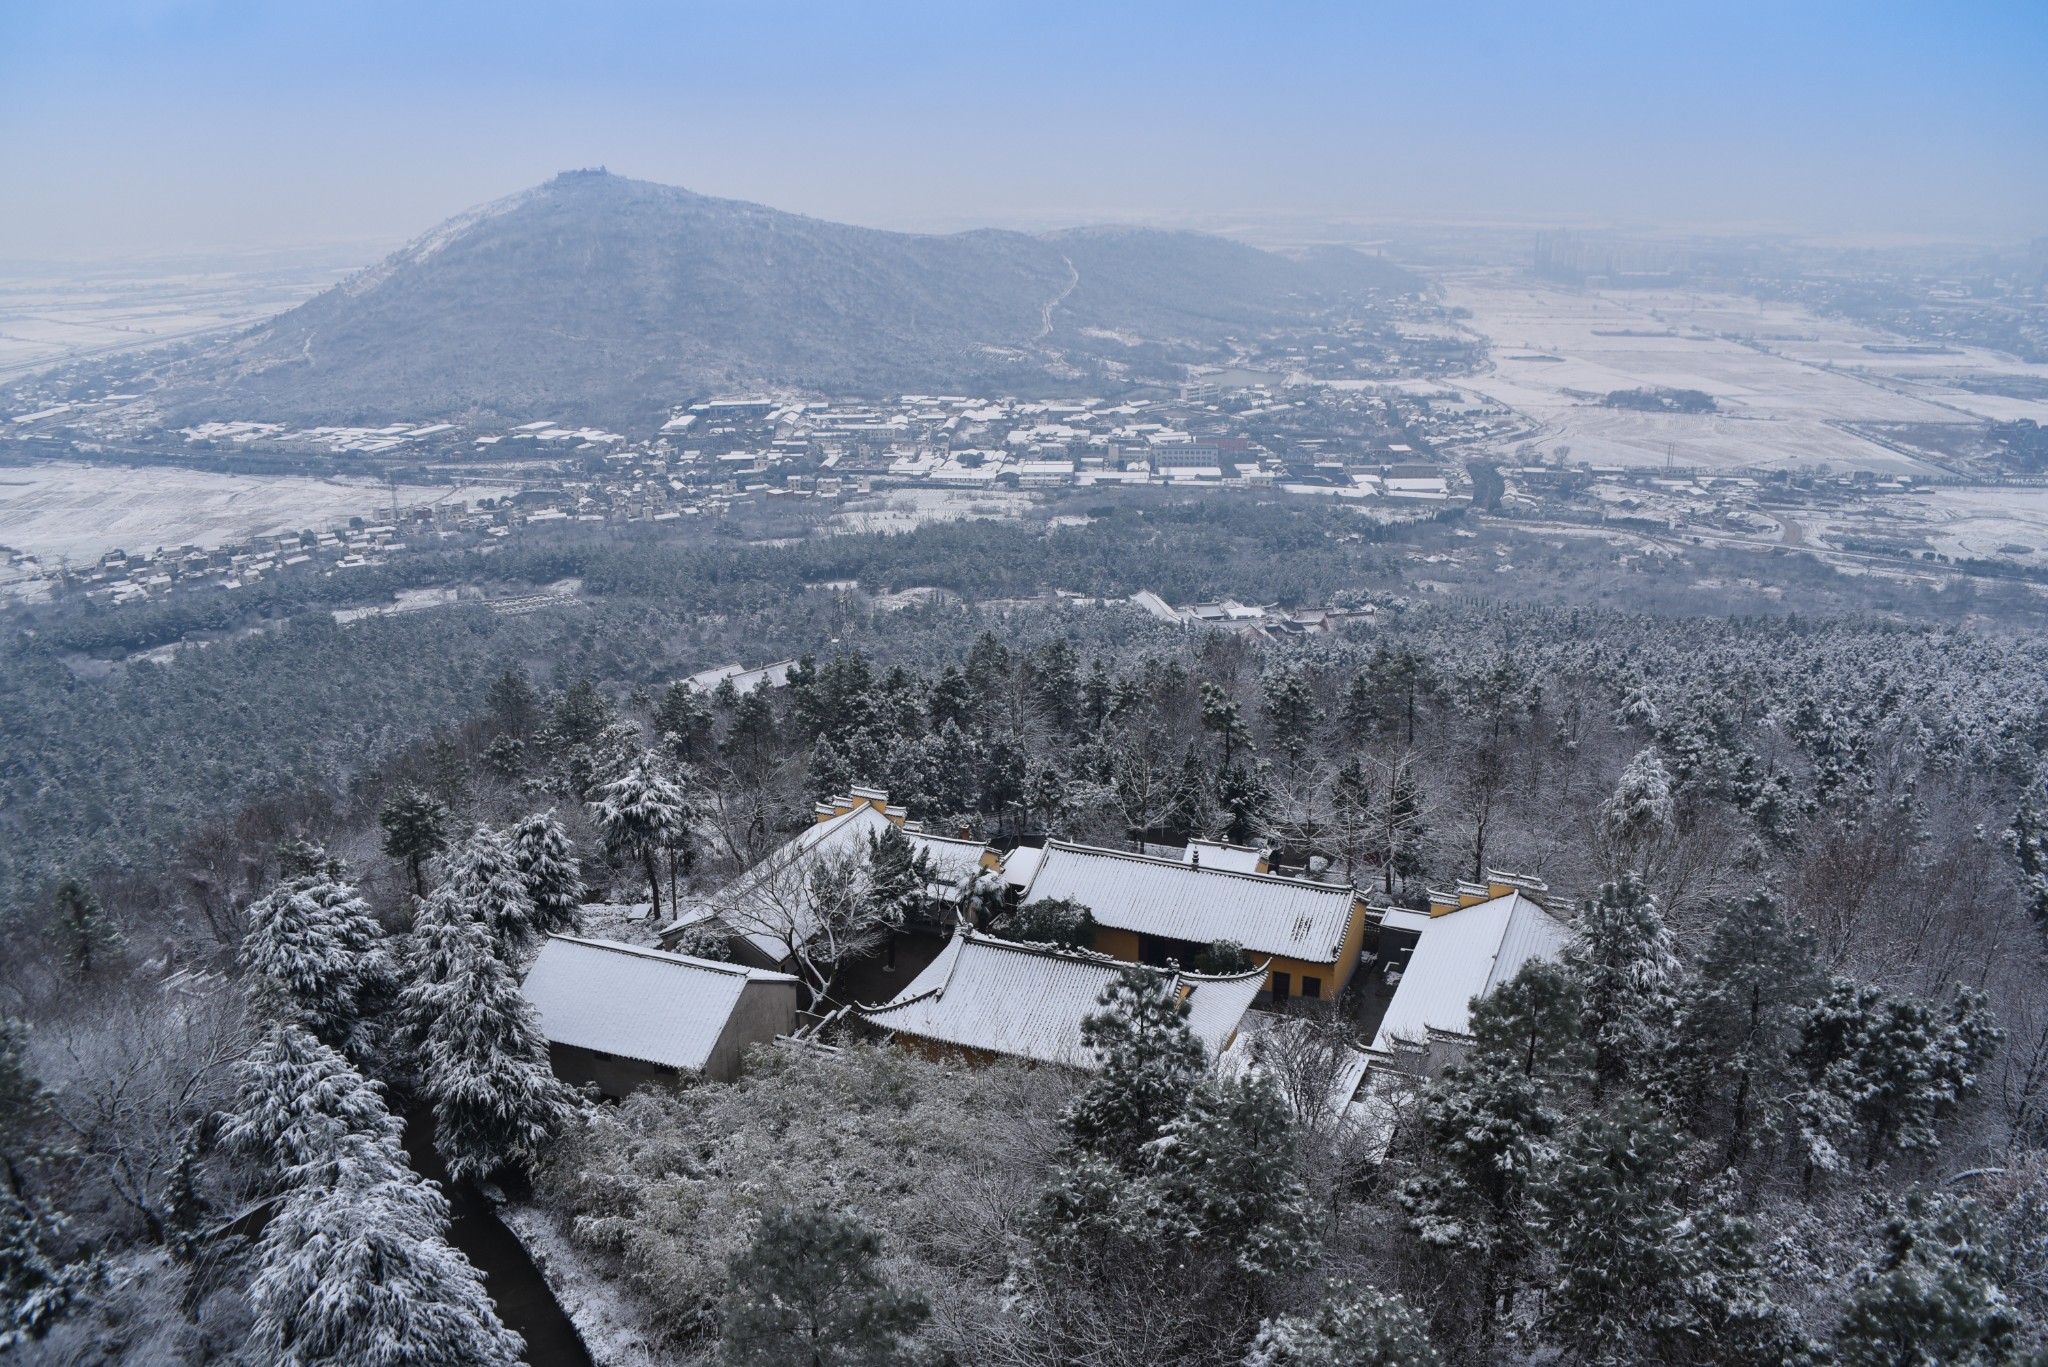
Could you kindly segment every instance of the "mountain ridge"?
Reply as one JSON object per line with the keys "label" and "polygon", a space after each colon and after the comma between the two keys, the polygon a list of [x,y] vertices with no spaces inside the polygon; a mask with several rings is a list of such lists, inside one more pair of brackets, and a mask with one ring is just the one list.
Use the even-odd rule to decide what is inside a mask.
{"label": "mountain ridge", "polygon": [[600,419],[644,416],[714,390],[762,386],[872,395],[922,389],[1073,389],[1178,377],[1186,362],[1219,359],[1228,336],[1291,323],[1416,283],[1389,263],[1338,247],[1288,257],[1215,236],[1149,228],[1093,226],[1035,235],[992,227],[936,236],[858,227],[595,171],[577,171],[465,211],[318,296],[167,373],[169,405],[192,415],[355,422],[475,411]]}

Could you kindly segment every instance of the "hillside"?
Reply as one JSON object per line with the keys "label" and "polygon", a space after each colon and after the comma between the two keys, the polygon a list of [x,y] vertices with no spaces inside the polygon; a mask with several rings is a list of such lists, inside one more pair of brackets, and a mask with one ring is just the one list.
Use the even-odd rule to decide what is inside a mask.
{"label": "hillside", "polygon": [[371,420],[489,409],[505,414],[618,418],[648,414],[687,396],[752,385],[788,385],[844,393],[993,386],[1026,387],[1180,374],[1176,361],[1210,358],[1225,335],[1302,320],[1318,309],[1415,284],[1395,266],[1348,250],[1324,250],[1299,260],[1202,234],[1136,229],[1081,229],[1042,237],[994,229],[931,237],[848,226],[596,172],[575,172],[450,220],[387,260],[234,341],[178,367],[170,396],[181,411],[296,420]]}

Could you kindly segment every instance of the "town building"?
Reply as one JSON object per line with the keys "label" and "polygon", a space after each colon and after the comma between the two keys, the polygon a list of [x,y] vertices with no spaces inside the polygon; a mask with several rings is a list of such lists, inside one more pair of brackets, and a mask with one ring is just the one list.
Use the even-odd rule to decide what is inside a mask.
{"label": "town building", "polygon": [[570,1084],[594,1083],[605,1096],[620,1097],[637,1087],[693,1074],[727,1082],[737,1076],[745,1049],[795,1030],[799,981],[790,975],[600,939],[555,935],[547,939],[521,987],[538,1015],[555,1073]]}

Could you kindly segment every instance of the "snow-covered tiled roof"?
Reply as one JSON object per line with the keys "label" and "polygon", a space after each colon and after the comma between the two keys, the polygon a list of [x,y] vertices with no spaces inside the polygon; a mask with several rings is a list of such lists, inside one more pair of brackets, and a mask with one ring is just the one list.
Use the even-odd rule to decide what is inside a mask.
{"label": "snow-covered tiled roof", "polygon": [[1055,841],[1048,844],[1041,866],[1024,892],[1024,902],[1066,897],[1089,907],[1098,925],[1152,936],[1205,944],[1221,939],[1236,941],[1250,954],[1282,956],[1314,962],[1331,962],[1338,958],[1357,896],[1350,887],[1224,869]]}
{"label": "snow-covered tiled roof", "polygon": [[1208,869],[1252,873],[1264,872],[1261,866],[1267,862],[1267,852],[1262,849],[1202,839],[1190,839],[1182,853],[1182,862]]}
{"label": "snow-covered tiled roof", "polygon": [[[718,917],[732,925],[773,962],[787,951],[777,936],[745,929],[749,919],[781,921],[781,910],[763,916],[757,904],[803,897],[809,870],[818,860],[839,855],[865,855],[870,841],[897,823],[881,808],[861,801],[846,811],[810,826],[713,895],[685,903],[676,917],[662,931]],[[912,849],[928,856],[940,885],[954,888],[978,869],[987,845],[979,841],[936,836],[905,825],[904,833]]]}
{"label": "snow-covered tiled roof", "polygon": [[1469,1033],[1471,1001],[1513,977],[1529,959],[1558,959],[1570,936],[1566,926],[1540,905],[1516,891],[1432,918],[1425,927],[1382,1021],[1373,1048],[1385,1050],[1396,1040],[1424,1042],[1431,1031],[1460,1035]]}
{"label": "snow-covered tiled roof", "polygon": [[790,976],[610,941],[555,934],[543,946],[523,984],[523,993],[539,1014],[542,1031],[550,1042],[680,1069],[703,1069],[749,982],[796,983]]}
{"label": "snow-covered tiled roof", "polygon": [[[932,1042],[1083,1069],[1093,1065],[1092,1053],[1081,1042],[1082,1020],[1100,1011],[1102,994],[1127,965],[1103,956],[1014,943],[964,929],[950,940],[937,958],[890,1003],[860,1012],[873,1025]],[[1178,972],[1172,980],[1186,995],[1189,1028],[1213,1060],[1228,1046],[1263,984],[1264,974],[1257,970],[1224,978]]]}

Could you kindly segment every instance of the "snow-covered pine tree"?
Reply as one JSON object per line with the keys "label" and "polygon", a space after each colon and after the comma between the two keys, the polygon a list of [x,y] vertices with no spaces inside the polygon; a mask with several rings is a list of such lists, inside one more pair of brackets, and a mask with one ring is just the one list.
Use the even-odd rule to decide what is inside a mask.
{"label": "snow-covered pine tree", "polygon": [[1601,837],[1624,869],[1640,870],[1650,851],[1674,829],[1675,813],[1671,778],[1655,747],[1641,749],[1628,764],[1615,790],[1601,807]]}
{"label": "snow-covered pine tree", "polygon": [[1798,1041],[1800,1021],[1824,988],[1809,933],[1788,921],[1770,896],[1760,894],[1730,906],[1715,925],[1681,993],[1673,1045],[1674,1094],[1697,1134],[1722,1141],[1724,1165],[1735,1165],[1748,1150],[1758,1130],[1773,1134],[1780,1128],[1779,1102],[1794,1089],[1791,1051]]}
{"label": "snow-covered pine tree", "polygon": [[445,887],[473,918],[483,923],[497,938],[509,960],[537,939],[536,911],[511,840],[480,824],[447,858]]}
{"label": "snow-covered pine tree", "polygon": [[1799,1360],[1802,1344],[1787,1315],[1773,1305],[1753,1251],[1754,1236],[1747,1222],[1712,1204],[1696,1214],[1683,1209],[1680,1160],[1684,1139],[1651,1105],[1632,1097],[1582,1119],[1532,1192],[1542,1234],[1555,1260],[1539,1323],[1565,1353],[1604,1363],[1710,1362],[1728,1367],[1773,1367]]}
{"label": "snow-covered pine tree", "polygon": [[656,756],[644,752],[624,764],[617,774],[597,787],[589,805],[610,850],[639,860],[647,877],[656,921],[661,919],[661,895],[657,857],[662,850],[680,841],[686,828],[688,808],[684,791],[663,774]]}
{"label": "snow-covered pine tree", "polygon": [[1609,1086],[1646,1078],[1667,1051],[1682,971],[1656,901],[1632,874],[1602,886],[1597,896],[1582,905],[1564,959],[1578,980],[1583,1000],[1582,1035],[1594,1051],[1595,1094]]}
{"label": "snow-covered pine tree", "polygon": [[381,848],[385,854],[403,862],[408,870],[416,898],[425,896],[424,870],[426,862],[447,848],[450,812],[444,803],[415,787],[407,787],[392,797],[380,811],[379,822],[384,832]]}
{"label": "snow-covered pine tree", "polygon": [[1543,1082],[1522,1072],[1505,1049],[1499,1057],[1483,1057],[1448,1067],[1424,1096],[1417,1136],[1423,1148],[1422,1175],[1408,1181],[1397,1195],[1413,1233],[1470,1273],[1461,1283],[1474,1298],[1478,1334],[1483,1346],[1493,1343],[1500,1315],[1511,1312],[1523,1262],[1533,1250],[1529,1216],[1532,1184],[1550,1160],[1561,1119]]}
{"label": "snow-covered pine tree", "polygon": [[891,1284],[879,1266],[881,1249],[878,1237],[855,1218],[827,1209],[782,1208],[765,1213],[748,1247],[730,1265],[731,1288],[725,1305],[724,1359],[735,1367],[885,1367],[908,1360],[902,1342],[930,1317],[924,1297]]}
{"label": "snow-covered pine tree", "polygon": [[1316,1210],[1299,1177],[1292,1113],[1273,1080],[1260,1072],[1243,1078],[1197,1084],[1180,1115],[1168,1123],[1148,1149],[1150,1166],[1145,1176],[1150,1195],[1143,1205],[1160,1225],[1159,1234],[1169,1242],[1207,1251],[1253,1279],[1268,1279],[1303,1271],[1317,1255]]}
{"label": "snow-covered pine tree", "polygon": [[1307,1314],[1281,1316],[1264,1322],[1243,1361],[1243,1367],[1442,1367],[1443,1358],[1430,1340],[1426,1320],[1397,1295],[1340,1281],[1328,1284],[1316,1308]]}
{"label": "snow-covered pine tree", "polygon": [[88,977],[117,958],[127,941],[98,897],[89,887],[75,879],[66,879],[57,890],[55,914],[50,925],[68,970],[78,977]]}
{"label": "snow-covered pine tree", "polygon": [[1081,1042],[1095,1054],[1097,1070],[1066,1112],[1066,1123],[1076,1144],[1131,1171],[1141,1164],[1143,1147],[1156,1139],[1165,1125],[1180,1114],[1207,1063],[1202,1046],[1188,1029],[1188,1006],[1176,997],[1169,975],[1141,965],[1127,965],[1099,998],[1103,1010],[1084,1018]]}
{"label": "snow-covered pine tree", "polygon": [[43,1337],[78,1306],[80,1297],[104,1280],[105,1266],[96,1254],[67,1262],[58,1251],[63,1246],[63,1215],[27,1189],[27,1179],[51,1154],[37,1133],[50,1108],[49,1095],[30,1070],[27,1057],[27,1028],[17,1021],[0,1016],[0,1353]]}
{"label": "snow-covered pine tree", "polygon": [[323,872],[278,885],[250,908],[250,926],[239,953],[260,1010],[302,1025],[324,1043],[343,1050],[358,1067],[372,1063],[381,1039],[378,1018],[396,990],[396,965],[381,928],[352,884],[329,880]]}
{"label": "snow-covered pine tree", "polygon": [[1589,1060],[1580,1035],[1584,1004],[1577,978],[1560,964],[1532,958],[1516,975],[1473,1003],[1469,1027],[1474,1041],[1468,1057],[1478,1064],[1498,1063],[1533,1079],[1559,1080],[1582,1072]]}
{"label": "snow-covered pine tree", "polygon": [[1975,1088],[1977,1077],[2003,1040],[1982,994],[1961,987],[1947,1008],[1908,994],[1891,994],[1874,985],[1837,976],[1823,999],[1805,1013],[1793,1059],[1805,1070],[1807,1084],[1793,1102],[1810,1167],[1826,1172],[1848,1167],[1847,1148],[1859,1148],[1866,1168],[1874,1167],[1894,1152],[1933,1152],[1941,1147],[1937,1124]]}
{"label": "snow-covered pine tree", "polygon": [[541,1147],[571,1119],[576,1109],[574,1094],[551,1072],[547,1043],[513,973],[498,954],[494,937],[457,899],[437,893],[419,911],[408,956],[408,979],[401,999],[402,1013],[418,1047],[420,1091],[433,1104],[437,1144],[455,1181],[482,1180],[502,1169],[529,1170]]}
{"label": "snow-covered pine tree", "polygon": [[331,1182],[295,1187],[269,1222],[260,1241],[261,1264],[248,1293],[256,1316],[251,1340],[264,1362],[284,1367],[513,1367],[524,1348],[520,1338],[503,1327],[477,1270],[445,1238],[448,1210],[445,1199],[406,1168],[395,1171],[346,1147],[337,1159]]}
{"label": "snow-covered pine tree", "polygon": [[1836,1337],[1836,1360],[1844,1367],[2001,1367],[2019,1362],[2014,1350],[2024,1321],[2000,1283],[2004,1257],[1980,1210],[1972,1200],[1914,1193],[1884,1225],[1882,1252],[1858,1272],[1857,1285]]}
{"label": "snow-covered pine tree", "polygon": [[234,1110],[223,1117],[217,1137],[222,1144],[250,1155],[292,1183],[319,1186],[336,1181],[342,1163],[360,1165],[381,1161],[395,1170],[407,1167],[400,1147],[401,1123],[388,1111],[380,1088],[363,1077],[345,1058],[295,1022],[272,1023],[236,1070],[237,1099]]}
{"label": "snow-covered pine tree", "polygon": [[509,837],[518,871],[533,909],[532,925],[537,935],[580,931],[582,899],[586,890],[572,844],[552,809],[530,815],[515,825]]}
{"label": "snow-covered pine tree", "polygon": [[2034,776],[2013,816],[2007,835],[2008,843],[2014,854],[2021,880],[2027,909],[2044,937],[2048,937],[2048,765],[2044,765]]}
{"label": "snow-covered pine tree", "polygon": [[0,1354],[40,1339],[77,1308],[81,1297],[106,1280],[106,1266],[97,1253],[67,1263],[56,1250],[62,1245],[65,1222],[61,1215],[39,1197],[25,1196],[7,1182],[0,1182]]}

